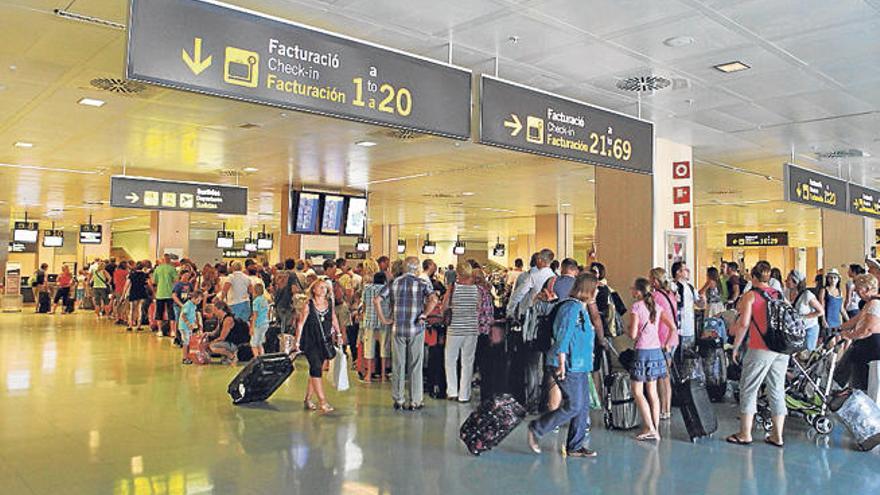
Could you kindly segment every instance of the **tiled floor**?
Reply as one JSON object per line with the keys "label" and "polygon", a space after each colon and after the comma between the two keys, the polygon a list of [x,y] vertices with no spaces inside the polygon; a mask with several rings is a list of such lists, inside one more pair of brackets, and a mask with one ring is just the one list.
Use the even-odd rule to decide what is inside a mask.
{"label": "tiled floor", "polygon": [[498,449],[479,458],[468,457],[456,435],[471,406],[433,401],[420,413],[396,413],[390,409],[388,385],[354,385],[350,391],[330,396],[338,412],[323,417],[301,410],[305,373],[299,371],[266,405],[233,407],[224,389],[239,368],[219,366],[180,366],[180,352],[167,341],[148,334],[129,334],[107,323],[96,323],[91,315],[55,316],[0,313],[0,494],[115,494],[120,495],[214,493],[269,494],[285,493],[350,494],[587,493],[685,494],[716,493],[772,494],[845,493],[854,495],[880,493],[880,452],[863,453],[853,450],[850,437],[839,424],[828,438],[814,439],[801,420],[791,419],[784,451],[761,444],[738,448],[720,440],[733,429],[734,407],[730,404],[717,405],[723,425],[717,436],[694,445],[686,441],[680,417],[676,416],[660,445],[635,442],[631,433],[607,432],[600,426],[592,433],[591,446],[600,452],[598,459],[564,459],[553,451],[559,435],[544,438],[545,455],[532,456],[524,446],[525,428],[519,428]]}

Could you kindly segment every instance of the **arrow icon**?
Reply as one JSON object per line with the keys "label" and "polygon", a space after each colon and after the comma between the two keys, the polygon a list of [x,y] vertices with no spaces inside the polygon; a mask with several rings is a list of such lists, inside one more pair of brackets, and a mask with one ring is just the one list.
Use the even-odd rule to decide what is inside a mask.
{"label": "arrow icon", "polygon": [[504,126],[511,129],[511,136],[515,137],[519,134],[522,129],[522,125],[517,115],[511,113],[512,122],[507,120],[504,121]]}
{"label": "arrow icon", "polygon": [[139,201],[139,196],[134,192],[132,192],[125,196],[125,199],[127,199],[133,204]]}
{"label": "arrow icon", "polygon": [[202,39],[197,37],[194,40],[194,48],[192,58],[185,49],[182,49],[182,60],[190,69],[195,75],[198,75],[206,69],[212,64],[212,56],[209,56],[204,59],[201,58],[202,54],[201,50],[202,46]]}

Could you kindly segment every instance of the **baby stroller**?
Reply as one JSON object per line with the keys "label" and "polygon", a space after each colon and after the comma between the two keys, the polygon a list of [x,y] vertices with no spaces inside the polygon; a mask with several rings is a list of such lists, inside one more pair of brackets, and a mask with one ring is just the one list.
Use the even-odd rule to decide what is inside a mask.
{"label": "baby stroller", "polygon": [[[786,379],[786,404],[790,415],[802,417],[819,435],[827,435],[834,429],[834,423],[828,416],[834,383],[833,376],[837,365],[838,355],[844,341],[833,342],[836,335],[832,334],[826,338],[821,346],[809,353],[805,359],[799,359],[796,354],[790,359]],[[758,399],[757,422],[766,432],[774,428],[766,396]]]}

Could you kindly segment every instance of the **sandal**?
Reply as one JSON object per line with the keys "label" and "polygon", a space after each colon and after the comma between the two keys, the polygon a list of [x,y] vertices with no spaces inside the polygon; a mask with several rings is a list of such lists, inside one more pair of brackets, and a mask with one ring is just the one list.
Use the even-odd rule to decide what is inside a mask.
{"label": "sandal", "polygon": [[308,399],[304,399],[304,409],[306,410],[313,411],[317,410],[317,405]]}
{"label": "sandal", "polygon": [[754,442],[752,441],[746,441],[742,439],[736,434],[732,434],[725,439],[726,442],[737,445],[749,445]]}
{"label": "sandal", "polygon": [[764,442],[770,445],[780,448],[781,448],[785,445],[782,442],[778,443],[771,438],[769,435],[764,438]]}
{"label": "sandal", "polygon": [[645,433],[635,436],[636,440],[641,441],[646,441],[659,440],[660,438],[658,434],[656,433]]}
{"label": "sandal", "polygon": [[328,402],[324,402],[320,404],[319,408],[321,413],[324,414],[330,413],[334,411],[335,410]]}

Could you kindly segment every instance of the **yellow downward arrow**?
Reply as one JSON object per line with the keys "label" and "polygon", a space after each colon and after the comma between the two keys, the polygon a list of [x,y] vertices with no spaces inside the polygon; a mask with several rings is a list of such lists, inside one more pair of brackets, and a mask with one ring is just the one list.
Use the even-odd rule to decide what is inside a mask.
{"label": "yellow downward arrow", "polygon": [[192,57],[188,54],[186,50],[182,48],[182,60],[190,69],[195,75],[198,75],[206,69],[212,64],[212,56],[209,56],[202,60],[201,57],[202,39],[197,37],[194,40],[194,48]]}

